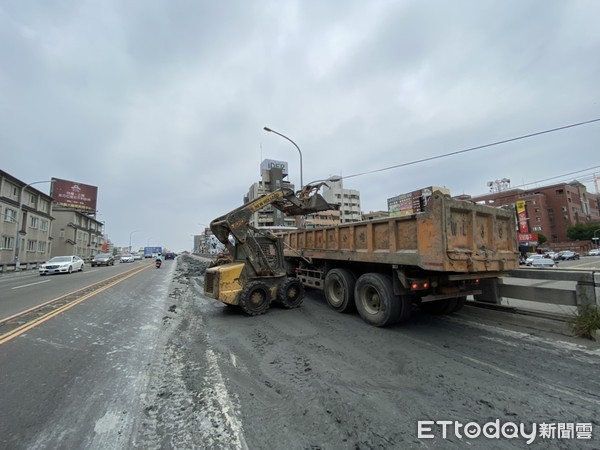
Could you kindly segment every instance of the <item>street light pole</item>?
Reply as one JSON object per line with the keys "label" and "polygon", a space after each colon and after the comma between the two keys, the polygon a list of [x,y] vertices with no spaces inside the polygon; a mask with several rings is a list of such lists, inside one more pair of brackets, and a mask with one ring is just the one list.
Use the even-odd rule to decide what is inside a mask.
{"label": "street light pole", "polygon": [[132,243],[131,245],[132,235],[135,233],[139,231],[140,230],[135,230],[131,232],[129,238],[129,253],[131,253],[131,249]]}
{"label": "street light pole", "polygon": [[597,249],[600,249],[600,244],[599,240],[600,238],[596,237],[596,235],[599,231],[600,233],[600,228],[595,230],[593,236],[593,241],[595,242]]}
{"label": "street light pole", "polygon": [[[19,258],[20,252],[20,247],[19,228],[23,227],[22,221],[22,217],[23,195],[26,188],[33,185],[37,184],[46,183],[52,183],[54,180],[45,180],[43,181],[38,181],[27,184],[20,190],[19,199],[19,206],[17,214],[15,240],[15,253],[14,257],[15,265],[15,271],[18,271],[20,268],[20,262]],[[26,223],[24,227],[26,228]],[[26,235],[26,229],[25,233]]]}
{"label": "street light pole", "polygon": [[300,191],[304,185],[303,182],[303,171],[302,154],[301,150],[295,142],[286,136],[278,132],[267,127],[262,128],[268,132],[274,133],[282,137],[292,143],[297,149],[299,153],[300,159]]}

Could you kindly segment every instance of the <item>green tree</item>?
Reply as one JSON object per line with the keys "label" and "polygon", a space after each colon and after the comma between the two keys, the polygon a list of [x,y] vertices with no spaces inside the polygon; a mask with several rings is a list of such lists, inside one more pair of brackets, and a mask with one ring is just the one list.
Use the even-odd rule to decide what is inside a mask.
{"label": "green tree", "polygon": [[538,245],[541,245],[548,241],[547,237],[545,235],[538,233]]}
{"label": "green tree", "polygon": [[[576,241],[576,240],[580,241],[591,240],[594,235],[594,231],[600,230],[600,223],[592,223],[590,224],[580,223],[575,225],[569,226],[567,229],[567,235],[570,240]],[[597,238],[600,232],[597,232],[596,234]]]}

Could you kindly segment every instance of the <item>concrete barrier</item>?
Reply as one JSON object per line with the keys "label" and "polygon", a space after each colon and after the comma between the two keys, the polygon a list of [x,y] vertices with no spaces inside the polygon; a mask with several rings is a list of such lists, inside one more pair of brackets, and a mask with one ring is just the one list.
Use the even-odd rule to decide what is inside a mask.
{"label": "concrete barrier", "polygon": [[[501,304],[503,298],[517,299],[540,304],[574,307],[578,309],[587,306],[600,306],[600,272],[594,271],[560,270],[528,269],[518,269],[510,272],[508,277],[498,279],[482,280],[482,294],[475,296],[475,300],[495,304]],[[533,285],[517,285],[510,282],[518,279],[520,280],[569,282],[575,284],[575,289],[552,288]]]}

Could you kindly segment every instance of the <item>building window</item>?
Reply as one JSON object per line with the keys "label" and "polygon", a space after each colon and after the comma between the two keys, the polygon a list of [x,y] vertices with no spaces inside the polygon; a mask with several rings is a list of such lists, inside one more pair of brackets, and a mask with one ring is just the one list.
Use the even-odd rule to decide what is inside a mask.
{"label": "building window", "polygon": [[556,194],[558,195],[562,195],[564,194],[564,190],[562,189],[558,189],[557,191],[556,189]]}
{"label": "building window", "polygon": [[48,220],[41,220],[40,223],[40,230],[43,231],[48,231]]}
{"label": "building window", "polygon": [[541,218],[540,217],[536,217],[536,222],[539,223],[541,222]]}
{"label": "building window", "polygon": [[11,209],[6,208],[4,215],[4,220],[7,222],[15,223],[16,221],[16,211]]}
{"label": "building window", "polygon": [[1,250],[13,250],[14,240],[14,238],[13,237],[4,235],[3,237],[2,235],[2,245]]}
{"label": "building window", "polygon": [[31,216],[30,217],[29,224],[30,228],[36,229],[39,228],[39,218]]}
{"label": "building window", "polygon": [[18,191],[16,186],[10,183],[6,182],[4,192],[5,192],[5,196],[9,197],[13,197],[17,196]]}
{"label": "building window", "polygon": [[60,229],[59,236],[60,238],[64,238],[65,236],[65,231],[64,229]]}
{"label": "building window", "polygon": [[27,252],[35,252],[37,247],[37,241],[35,240],[27,240]]}
{"label": "building window", "polygon": [[40,201],[39,210],[43,212],[48,213],[49,211],[49,204],[47,201],[41,200]]}
{"label": "building window", "polygon": [[38,241],[38,253],[46,253],[47,242],[43,241]]}

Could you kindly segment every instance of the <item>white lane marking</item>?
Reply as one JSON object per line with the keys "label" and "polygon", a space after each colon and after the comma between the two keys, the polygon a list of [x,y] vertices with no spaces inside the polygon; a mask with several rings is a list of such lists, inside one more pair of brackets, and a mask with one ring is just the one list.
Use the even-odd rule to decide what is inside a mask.
{"label": "white lane marking", "polygon": [[14,287],[10,288],[13,289],[11,290],[18,289],[35,285],[52,281],[53,280],[48,279],[48,280],[41,281],[24,285]]}
{"label": "white lane marking", "polygon": [[206,353],[206,357],[209,365],[209,371],[211,375],[210,379],[216,394],[216,399],[220,406],[225,419],[233,433],[234,445],[236,449],[248,450],[248,448],[243,433],[242,425],[236,417],[234,408],[226,389],[221,372],[218,365],[216,356],[212,350],[208,349]]}

